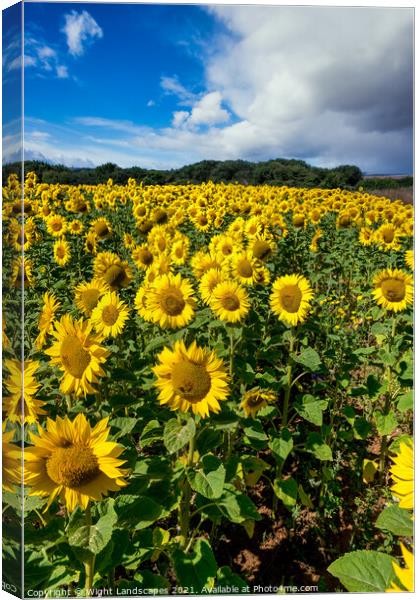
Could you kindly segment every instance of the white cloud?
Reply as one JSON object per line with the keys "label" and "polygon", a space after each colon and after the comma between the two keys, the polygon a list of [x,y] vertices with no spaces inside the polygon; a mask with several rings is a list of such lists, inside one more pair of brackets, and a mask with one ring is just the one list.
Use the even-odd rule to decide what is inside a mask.
{"label": "white cloud", "polygon": [[58,78],[60,78],[64,79],[69,77],[68,70],[67,66],[62,65],[58,65],[56,68],[56,73]]}
{"label": "white cloud", "polygon": [[69,51],[73,56],[81,56],[84,52],[85,48],[85,44],[90,42],[97,38],[103,38],[103,31],[93,17],[86,11],[78,12],[74,10],[65,15],[65,24],[62,30],[65,34]]}
{"label": "white cloud", "polygon": [[147,107],[154,107],[155,105],[156,104],[154,100],[150,99],[147,103]]}
{"label": "white cloud", "polygon": [[200,99],[193,107],[189,120],[192,125],[212,125],[225,122],[229,120],[229,112],[221,107],[222,97],[220,91],[216,91],[207,94]]}
{"label": "white cloud", "polygon": [[173,116],[172,123],[173,127],[178,128],[184,125],[188,120],[191,114],[187,111],[174,111]]}
{"label": "white cloud", "polygon": [[176,76],[172,77],[162,76],[160,82],[162,89],[168,94],[173,95],[177,97],[180,104],[189,106],[193,104],[196,99],[196,95],[190,91],[181,84]]}

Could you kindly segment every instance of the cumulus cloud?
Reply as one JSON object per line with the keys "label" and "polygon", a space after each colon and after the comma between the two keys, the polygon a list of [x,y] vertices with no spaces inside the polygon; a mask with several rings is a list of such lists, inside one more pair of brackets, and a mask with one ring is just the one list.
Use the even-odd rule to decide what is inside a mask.
{"label": "cumulus cloud", "polygon": [[229,112],[221,106],[222,98],[220,92],[216,91],[204,95],[203,97],[196,101],[191,111],[174,111],[173,116],[172,124],[175,128],[182,127],[189,127],[193,128],[199,126],[209,126],[223,123],[229,120],[230,116]]}
{"label": "cumulus cloud", "polygon": [[[224,131],[237,148],[238,156],[244,156],[248,147],[249,156],[268,156],[270,150],[276,155],[308,157],[319,163],[326,163],[336,156],[336,162],[353,160],[363,166],[376,162],[366,151],[384,154],[384,143],[391,140],[394,131],[396,141],[405,139],[407,146],[402,148],[406,163],[411,153],[413,46],[413,12],[409,9],[308,7],[214,6],[211,10],[224,24],[232,34],[207,63],[208,85],[219,91],[243,124],[238,135],[238,126]],[[271,141],[274,135],[278,139],[273,148]],[[395,153],[396,165],[402,158]]]}
{"label": "cumulus cloud", "polygon": [[74,10],[65,15],[65,24],[62,30],[65,33],[69,52],[74,56],[80,56],[84,53],[86,44],[90,43],[96,38],[103,38],[103,31],[93,17],[86,11],[78,12]]}

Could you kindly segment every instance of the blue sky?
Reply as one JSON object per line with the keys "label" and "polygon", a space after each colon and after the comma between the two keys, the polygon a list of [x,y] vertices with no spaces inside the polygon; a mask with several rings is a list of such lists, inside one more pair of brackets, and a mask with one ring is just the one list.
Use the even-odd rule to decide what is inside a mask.
{"label": "blue sky", "polygon": [[[236,159],[263,160],[276,157],[299,158],[323,167],[346,163],[358,164],[365,172],[403,173],[412,171],[412,40],[413,12],[407,9],[235,6],[141,5],[25,2],[25,157],[38,158],[75,166],[100,164],[111,161],[123,166],[174,167],[204,159]],[[10,40],[6,40],[6,81],[12,82],[19,70],[10,67],[15,57]]]}

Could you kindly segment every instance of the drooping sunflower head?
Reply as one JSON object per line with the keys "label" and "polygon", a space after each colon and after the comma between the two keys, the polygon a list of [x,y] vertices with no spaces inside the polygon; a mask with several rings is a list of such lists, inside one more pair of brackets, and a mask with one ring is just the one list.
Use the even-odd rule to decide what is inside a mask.
{"label": "drooping sunflower head", "polygon": [[95,258],[94,263],[94,269],[95,277],[101,279],[113,290],[117,290],[128,286],[132,279],[132,272],[126,261],[121,260],[119,256],[111,252],[99,252]]}
{"label": "drooping sunflower head", "polygon": [[221,320],[232,323],[240,321],[248,314],[250,307],[250,303],[247,292],[239,283],[232,281],[225,281],[216,285],[212,292],[212,296],[209,303],[212,310]]}
{"label": "drooping sunflower head", "polygon": [[157,377],[156,385],[159,390],[160,404],[166,405],[173,410],[179,410],[186,413],[191,409],[193,413],[204,417],[209,416],[210,412],[220,412],[220,406],[219,401],[225,400],[228,394],[228,376],[222,360],[218,358],[214,352],[204,348],[200,348],[194,341],[187,349],[183,341],[176,341],[173,350],[166,348],[158,355],[160,363],[152,369]]}
{"label": "drooping sunflower head", "polygon": [[92,311],[91,322],[96,331],[105,338],[110,336],[114,337],[120,334],[124,328],[125,323],[129,316],[129,310],[126,304],[120,300],[116,292],[109,292],[104,294]]}
{"label": "drooping sunflower head", "polygon": [[103,280],[94,278],[89,282],[81,282],[75,289],[75,303],[78,308],[84,315],[88,317],[92,314],[92,310],[97,306],[99,300],[109,289]]}
{"label": "drooping sunflower head", "polygon": [[304,276],[293,274],[277,278],[273,285],[273,289],[270,298],[270,304],[273,311],[281,320],[293,326],[305,320],[310,307],[310,302],[313,297],[313,293],[309,282]]}
{"label": "drooping sunflower head", "polygon": [[164,328],[176,328],[183,327],[193,319],[195,307],[194,291],[190,282],[186,279],[182,279],[180,274],[174,275],[170,274],[166,274],[161,276],[156,277],[151,284],[149,292],[148,305],[153,321]]}
{"label": "drooping sunflower head", "polygon": [[33,446],[25,448],[25,483],[30,488],[29,495],[48,498],[47,508],[58,496],[70,512],[78,506],[85,510],[91,500],[98,501],[110,491],[117,491],[126,485],[125,478],[128,472],[120,467],[126,462],[119,458],[125,448],[108,439],[109,435],[108,418],[99,421],[95,427],[91,427],[85,416],[81,412],[72,422],[67,416],[63,419],[59,417],[55,421],[47,419],[46,431],[40,428],[38,434],[31,433],[30,438]]}
{"label": "drooping sunflower head", "polygon": [[84,246],[85,253],[86,252],[90,254],[96,254],[97,252],[97,238],[96,234],[92,231],[89,231],[86,236]]}
{"label": "drooping sunflower head", "polygon": [[241,405],[247,417],[255,417],[257,413],[269,403],[275,402],[277,397],[275,392],[271,390],[267,390],[259,388],[255,388],[246,392],[245,392],[242,398]]}
{"label": "drooping sunflower head", "polygon": [[257,259],[266,262],[276,251],[276,245],[274,241],[271,237],[267,236],[268,237],[257,235],[251,239],[249,246],[249,250],[251,251],[253,256]]}
{"label": "drooping sunflower head", "polygon": [[52,293],[46,292],[43,297],[43,302],[44,302],[42,310],[40,314],[38,324],[39,334],[35,341],[35,346],[39,351],[44,346],[47,335],[51,333],[53,328],[53,323],[57,310],[61,307],[60,303]]}
{"label": "drooping sunflower head", "polygon": [[146,243],[142,245],[136,247],[132,251],[132,258],[135,263],[137,267],[144,270],[150,268],[152,266],[154,259],[153,253]]}
{"label": "drooping sunflower head", "polygon": [[110,237],[112,233],[112,229],[111,225],[107,219],[103,217],[96,218],[91,224],[91,231],[94,232],[98,240],[104,240]]}
{"label": "drooping sunflower head", "polygon": [[373,279],[374,289],[372,293],[378,304],[386,309],[395,312],[400,312],[413,303],[413,279],[412,275],[398,269],[385,269],[377,274]]}
{"label": "drooping sunflower head", "polygon": [[70,315],[64,315],[59,322],[55,323],[53,334],[56,340],[50,348],[44,352],[51,357],[51,364],[58,366],[63,373],[60,389],[65,394],[74,392],[77,396],[96,393],[96,389],[91,384],[98,383],[98,377],[105,375],[102,366],[109,354],[108,350],[99,345],[100,336],[91,334],[91,324],[82,320],[74,321]]}

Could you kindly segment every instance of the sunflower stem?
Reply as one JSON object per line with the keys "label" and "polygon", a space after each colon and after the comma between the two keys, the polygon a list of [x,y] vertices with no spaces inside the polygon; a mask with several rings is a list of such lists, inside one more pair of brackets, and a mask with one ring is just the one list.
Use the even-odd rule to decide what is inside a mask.
{"label": "sunflower stem", "polygon": [[[384,482],[385,476],[385,468],[387,456],[387,452],[388,436],[384,434],[381,439],[380,453],[379,466],[379,475],[382,482]],[[389,411],[391,404],[392,395],[391,391],[392,375],[391,367],[389,364],[386,369],[386,378],[388,385],[385,401],[384,408],[384,414],[386,415]],[[395,315],[392,320],[392,324],[391,333],[389,340],[389,348],[394,340],[396,331],[397,323],[397,318]]]}
{"label": "sunflower stem", "polygon": [[282,420],[282,425],[283,427],[287,426],[288,420],[288,414],[290,398],[291,390],[293,384],[292,377],[292,373],[293,369],[292,364],[291,355],[294,349],[295,338],[292,332],[291,333],[289,347],[289,353],[287,365],[287,380],[285,388],[284,401],[283,405]]}
{"label": "sunflower stem", "polygon": [[[191,515],[190,510],[191,492],[191,487],[187,475],[186,475],[182,484],[182,489],[179,510],[180,545],[182,550],[186,550],[188,543],[188,537]],[[187,469],[193,464],[195,448],[195,436],[190,440],[186,468]]]}
{"label": "sunflower stem", "polygon": [[[89,557],[84,564],[85,568],[85,585],[86,597],[92,597],[93,587],[94,572],[95,562],[95,554],[91,553]],[[90,503],[86,506],[85,515],[86,526],[90,528],[92,525],[91,507]]]}

